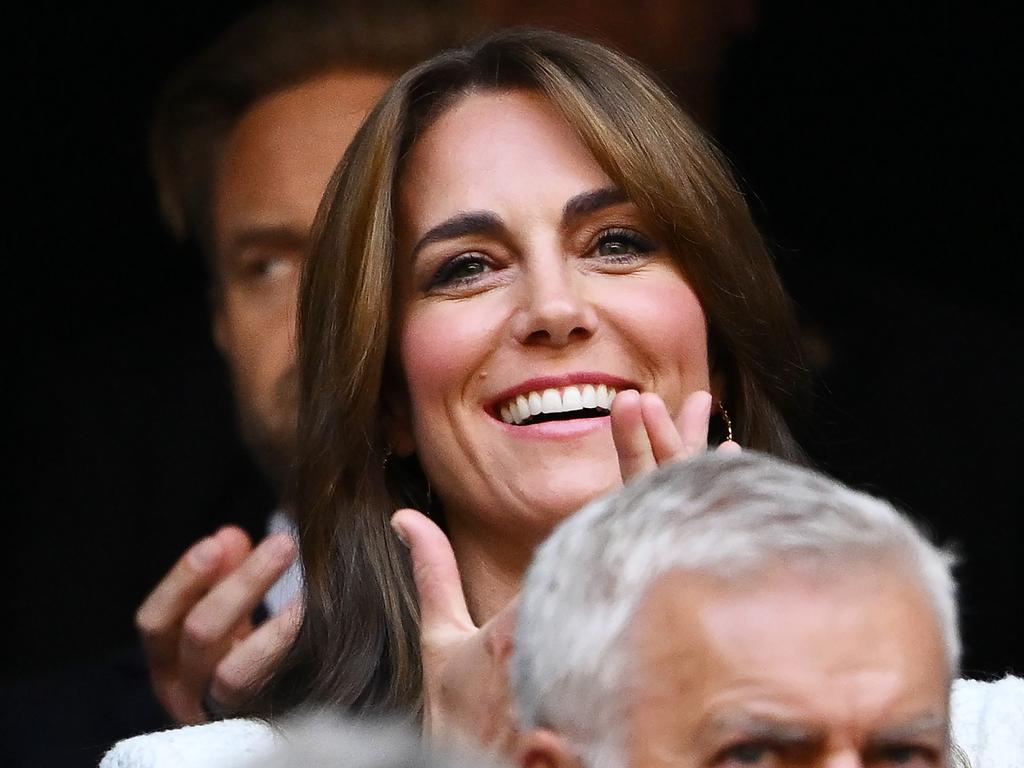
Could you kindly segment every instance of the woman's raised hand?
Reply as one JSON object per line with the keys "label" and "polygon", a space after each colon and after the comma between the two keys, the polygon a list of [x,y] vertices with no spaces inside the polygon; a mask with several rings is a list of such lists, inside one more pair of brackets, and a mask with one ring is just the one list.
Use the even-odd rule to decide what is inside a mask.
{"label": "woman's raised hand", "polygon": [[445,534],[427,517],[412,509],[401,509],[392,516],[391,525],[410,550],[420,609],[420,641],[423,666],[424,734],[431,739],[458,745],[464,745],[509,757],[515,748],[516,732],[508,681],[508,663],[511,656],[518,600],[514,600],[481,627],[476,626],[469,614],[453,550]]}
{"label": "woman's raised hand", "polygon": [[[665,462],[690,458],[707,450],[707,437],[713,399],[710,393],[703,391],[692,392],[684,401],[678,417],[673,420],[660,396],[651,392],[640,393],[634,390],[624,390],[616,395],[611,408],[611,422],[613,438],[617,452],[623,483],[647,472]],[[730,439],[716,448],[721,451],[739,451],[739,445]]]}

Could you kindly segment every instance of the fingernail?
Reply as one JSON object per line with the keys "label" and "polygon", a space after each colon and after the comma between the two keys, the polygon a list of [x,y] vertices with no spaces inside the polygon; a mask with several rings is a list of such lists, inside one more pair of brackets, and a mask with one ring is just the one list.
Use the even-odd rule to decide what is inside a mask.
{"label": "fingernail", "polygon": [[392,529],[399,540],[407,549],[411,549],[410,545],[404,533],[400,527],[392,519],[390,524]]}
{"label": "fingernail", "polygon": [[211,537],[207,537],[195,545],[189,553],[189,558],[194,567],[202,571],[206,571],[212,568],[216,563],[219,557],[220,551],[220,547],[217,541]]}

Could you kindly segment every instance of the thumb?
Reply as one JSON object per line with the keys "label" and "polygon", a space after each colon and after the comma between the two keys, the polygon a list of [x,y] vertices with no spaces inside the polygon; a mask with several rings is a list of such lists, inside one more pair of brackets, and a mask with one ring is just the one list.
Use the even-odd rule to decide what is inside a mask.
{"label": "thumb", "polygon": [[453,630],[461,632],[476,629],[469,614],[453,550],[447,537],[434,522],[416,510],[410,509],[400,509],[391,517],[391,526],[399,537],[409,548],[411,554],[413,575],[420,607],[422,633],[426,635]]}

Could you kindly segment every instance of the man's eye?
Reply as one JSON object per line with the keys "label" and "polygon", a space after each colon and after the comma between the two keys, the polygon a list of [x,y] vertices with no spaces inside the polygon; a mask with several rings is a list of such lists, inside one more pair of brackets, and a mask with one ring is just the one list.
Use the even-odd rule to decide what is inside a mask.
{"label": "man's eye", "polygon": [[293,272],[296,266],[292,260],[281,257],[272,257],[258,260],[254,265],[254,273],[266,279],[272,280],[287,276]]}
{"label": "man's eye", "polygon": [[720,759],[715,763],[722,768],[767,768],[774,765],[773,754],[770,746],[762,743],[753,742],[734,745],[723,752]]}
{"label": "man's eye", "polygon": [[934,750],[916,745],[893,745],[879,748],[869,763],[887,768],[929,768],[938,764],[938,753]]}
{"label": "man's eye", "polygon": [[482,254],[474,252],[462,254],[444,263],[437,271],[431,279],[429,287],[433,288],[457,285],[471,282],[476,278],[490,270],[490,265]]}

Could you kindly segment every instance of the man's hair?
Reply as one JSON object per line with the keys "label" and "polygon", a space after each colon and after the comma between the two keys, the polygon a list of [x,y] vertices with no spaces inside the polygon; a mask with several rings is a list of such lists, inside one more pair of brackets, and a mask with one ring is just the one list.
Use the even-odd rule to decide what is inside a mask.
{"label": "man's hair", "polygon": [[221,154],[238,120],[260,99],[332,71],[376,72],[398,75],[412,65],[466,39],[473,31],[457,0],[278,0],[259,6],[228,29],[167,83],[158,101],[150,136],[151,161],[163,216],[177,238],[198,242],[208,260],[213,260],[212,221],[212,193]]}
{"label": "man's hair", "polygon": [[649,586],[669,572],[691,571],[730,583],[746,583],[750,578],[782,564],[805,563],[835,571],[863,562],[902,570],[919,584],[934,610],[943,640],[951,678],[957,673],[960,651],[951,554],[931,544],[912,522],[886,501],[851,489],[820,473],[748,450],[736,457],[712,453],[689,461],[669,464],[612,494],[591,503],[561,525],[538,550],[526,576],[520,604],[512,670],[512,685],[521,727],[554,729],[580,750],[590,767],[614,765],[621,754],[621,702],[629,656],[623,637]]}

